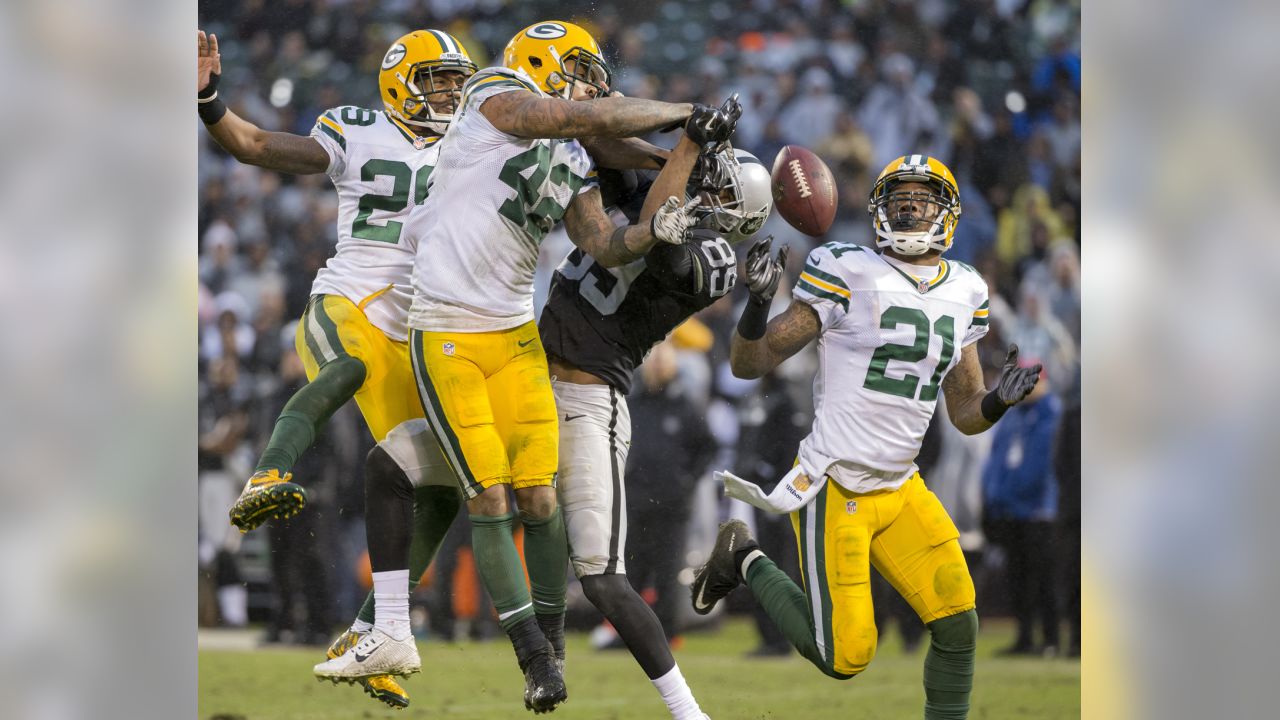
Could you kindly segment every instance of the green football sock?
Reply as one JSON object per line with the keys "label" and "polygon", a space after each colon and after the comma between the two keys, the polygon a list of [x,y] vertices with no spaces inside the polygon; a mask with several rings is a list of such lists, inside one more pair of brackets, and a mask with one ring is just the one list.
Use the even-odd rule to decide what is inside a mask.
{"label": "green football sock", "polygon": [[476,566],[498,614],[500,627],[509,632],[524,620],[533,617],[532,601],[525,580],[524,570],[512,537],[512,527],[513,515],[509,513],[498,517],[475,515],[469,515],[472,526],[472,545]]}
{"label": "green football sock", "polygon": [[[413,540],[410,547],[409,562],[410,592],[417,586],[418,581],[434,559],[438,549],[456,516],[461,503],[459,492],[453,488],[437,486],[426,486],[415,489]],[[372,590],[368,595],[357,616],[359,620],[372,624],[376,615]]]}
{"label": "green football sock", "polygon": [[564,655],[564,639],[563,630],[568,567],[568,548],[565,528],[560,508],[556,509],[549,518],[535,520],[522,515],[521,519],[525,529],[524,547],[534,606],[539,625],[560,658]]}
{"label": "green football sock", "polygon": [[924,664],[925,709],[924,716],[926,720],[965,720],[968,716],[974,672],[978,618],[975,609],[934,621],[927,626],[931,632],[931,643]]}
{"label": "green football sock", "polygon": [[831,673],[829,665],[822,656],[817,645],[807,597],[802,589],[798,586],[768,557],[759,557],[749,565],[746,582],[751,591],[773,622],[800,654],[827,673]]}
{"label": "green football sock", "polygon": [[364,382],[366,371],[364,364],[358,359],[348,356],[342,356],[324,366],[313,380],[297,391],[286,404],[276,422],[270,438],[254,472],[276,469],[283,475],[289,471],[302,453],[312,445],[315,437],[335,411],[354,396]]}

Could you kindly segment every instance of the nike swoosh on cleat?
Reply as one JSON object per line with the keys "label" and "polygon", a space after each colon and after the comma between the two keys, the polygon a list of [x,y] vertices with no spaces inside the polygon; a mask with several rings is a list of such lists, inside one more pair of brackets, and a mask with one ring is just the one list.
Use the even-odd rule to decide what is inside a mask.
{"label": "nike swoosh on cleat", "polygon": [[710,609],[712,606],[705,603],[703,597],[706,587],[705,581],[700,588],[697,598],[695,598],[695,608],[700,610],[705,609]]}
{"label": "nike swoosh on cleat", "polygon": [[356,662],[361,663],[365,661],[369,657],[379,648],[381,647],[382,643],[379,643],[373,647],[368,654],[362,655],[357,652],[353,652]]}

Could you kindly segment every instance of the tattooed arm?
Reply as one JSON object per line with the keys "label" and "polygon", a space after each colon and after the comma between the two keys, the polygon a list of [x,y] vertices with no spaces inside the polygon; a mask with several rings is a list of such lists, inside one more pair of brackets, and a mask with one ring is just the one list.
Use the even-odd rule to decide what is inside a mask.
{"label": "tattooed arm", "polygon": [[757,378],[764,375],[803,348],[820,334],[821,326],[817,313],[806,303],[794,299],[790,306],[781,314],[769,321],[765,335],[755,340],[748,340],[736,331],[731,339],[730,358],[731,368],[734,375],[741,378]]}
{"label": "tattooed arm", "polygon": [[671,152],[637,138],[622,138],[588,137],[579,138],[579,142],[588,152],[599,167],[620,170],[636,169],[659,170],[664,166]]}
{"label": "tattooed arm", "polygon": [[617,227],[605,212],[598,188],[577,195],[570,204],[564,217],[566,230],[573,243],[605,267],[614,267],[631,262],[648,253],[660,240],[653,232],[651,220],[669,197],[683,198],[685,185],[699,154],[699,146],[686,137],[682,137],[650,189],[635,225]]}
{"label": "tattooed arm", "polygon": [[688,103],[675,104],[658,101],[625,97],[613,97],[582,101],[574,101],[550,97],[541,97],[531,92],[517,90],[498,94],[483,100],[479,108],[484,117],[500,131],[522,138],[574,138],[585,137],[614,138],[635,136],[684,122],[693,111],[693,105]]}
{"label": "tattooed arm", "polygon": [[272,170],[295,174],[315,174],[325,172],[329,164],[329,156],[320,144],[310,137],[287,133],[266,131],[228,110],[222,119],[206,128],[215,141],[242,163],[260,166]]}
{"label": "tattooed arm", "polygon": [[960,361],[943,379],[942,386],[946,399],[946,407],[951,421],[956,428],[968,435],[978,434],[990,428],[994,424],[984,416],[981,410],[982,401],[987,392],[984,383],[983,373],[976,348],[978,344],[974,343],[963,348]]}

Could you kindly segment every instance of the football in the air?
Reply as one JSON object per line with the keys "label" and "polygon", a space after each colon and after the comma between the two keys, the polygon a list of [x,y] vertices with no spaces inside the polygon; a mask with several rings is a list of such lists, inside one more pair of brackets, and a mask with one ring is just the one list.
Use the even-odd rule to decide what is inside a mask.
{"label": "football in the air", "polygon": [[827,165],[811,151],[798,145],[787,145],[780,151],[774,162],[772,170],[772,193],[775,206],[784,219],[795,228],[811,236],[820,236],[826,233],[834,220],[837,207],[837,191],[833,175]]}

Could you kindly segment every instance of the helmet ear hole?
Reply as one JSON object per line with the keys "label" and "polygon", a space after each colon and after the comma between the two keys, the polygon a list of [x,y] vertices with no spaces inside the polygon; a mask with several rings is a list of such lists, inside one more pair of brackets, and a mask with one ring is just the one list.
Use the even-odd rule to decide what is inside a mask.
{"label": "helmet ear hole", "polygon": [[393,88],[388,88],[388,94],[394,99],[398,99],[398,94],[395,88],[391,87]]}
{"label": "helmet ear hole", "polygon": [[536,69],[540,69],[542,67],[543,63],[541,59],[535,56],[529,56],[528,61],[531,66]]}

